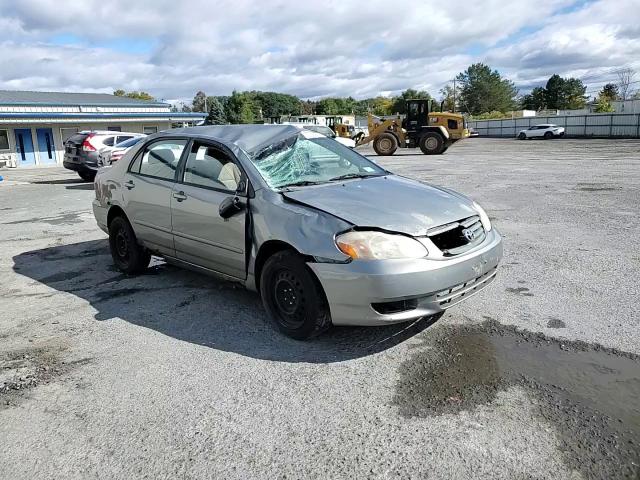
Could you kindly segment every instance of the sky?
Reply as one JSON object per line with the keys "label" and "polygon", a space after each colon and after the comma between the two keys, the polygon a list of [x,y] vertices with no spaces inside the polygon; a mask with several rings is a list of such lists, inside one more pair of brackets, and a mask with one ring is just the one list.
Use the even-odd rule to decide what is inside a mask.
{"label": "sky", "polygon": [[484,62],[514,82],[522,94],[544,83],[554,73],[582,78],[592,96],[607,81],[616,81],[618,70],[628,66],[638,71],[635,80],[640,80],[640,0],[506,0],[482,0],[477,2],[346,0],[336,1],[208,0],[98,1],[0,0],[0,89],[113,93],[114,89],[143,90],[164,101],[190,101],[199,89],[210,95],[228,95],[234,90],[261,90],[295,94],[303,98],[352,95],[356,98],[395,94],[407,88],[425,89],[436,97],[440,89],[473,62]]}

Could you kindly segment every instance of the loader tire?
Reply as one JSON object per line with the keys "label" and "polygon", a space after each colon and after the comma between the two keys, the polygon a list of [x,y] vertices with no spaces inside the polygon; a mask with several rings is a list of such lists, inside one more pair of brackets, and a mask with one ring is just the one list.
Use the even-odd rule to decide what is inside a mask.
{"label": "loader tire", "polygon": [[374,151],[380,156],[388,156],[392,155],[396,151],[398,147],[398,143],[397,139],[393,134],[384,132],[378,135],[375,139],[373,145]]}
{"label": "loader tire", "polygon": [[427,132],[420,138],[419,142],[419,146],[421,150],[424,154],[429,155],[442,154],[444,151],[444,140],[440,134],[433,132]]}

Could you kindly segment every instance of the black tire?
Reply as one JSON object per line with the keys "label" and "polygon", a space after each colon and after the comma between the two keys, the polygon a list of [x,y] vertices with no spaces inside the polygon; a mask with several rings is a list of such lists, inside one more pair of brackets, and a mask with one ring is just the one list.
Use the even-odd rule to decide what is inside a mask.
{"label": "black tire", "polygon": [[378,135],[375,139],[373,145],[374,151],[380,156],[388,156],[392,155],[397,150],[398,146],[398,141],[394,134],[389,133],[385,132]]}
{"label": "black tire", "polygon": [[90,171],[79,171],[78,173],[81,178],[85,181],[89,182],[93,182],[95,180],[96,172]]}
{"label": "black tire", "polygon": [[321,286],[300,255],[290,249],[273,254],[265,263],[260,276],[260,291],[264,307],[275,322],[281,332],[297,340],[306,340],[319,334],[331,326],[331,319],[328,304]]}
{"label": "black tire", "polygon": [[419,146],[422,152],[427,155],[434,155],[443,153],[444,149],[444,139],[441,134],[434,132],[427,132],[421,136],[419,142]]}
{"label": "black tire", "polygon": [[518,136],[518,139],[521,140],[525,140],[527,137],[525,133],[524,132],[520,132]]}
{"label": "black tire", "polygon": [[553,133],[551,132],[545,132],[544,137],[545,140],[548,140],[553,138]]}
{"label": "black tire", "polygon": [[118,216],[112,220],[109,226],[109,241],[111,253],[114,263],[119,270],[127,274],[135,274],[140,273],[146,269],[150,262],[151,256],[149,251],[138,243],[134,232],[128,220],[122,216]]}

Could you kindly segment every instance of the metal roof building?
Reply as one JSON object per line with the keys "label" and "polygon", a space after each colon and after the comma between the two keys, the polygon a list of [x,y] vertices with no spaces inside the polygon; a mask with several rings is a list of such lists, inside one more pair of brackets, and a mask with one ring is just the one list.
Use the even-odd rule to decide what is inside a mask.
{"label": "metal roof building", "polygon": [[203,113],[171,112],[171,105],[163,102],[141,100],[105,94],[87,93],[43,92],[21,91],[0,91],[0,166],[14,167],[61,164],[63,159],[64,141],[76,132],[84,130],[107,130],[150,134],[162,130],[168,129],[175,125],[186,126],[198,123],[207,116]]}

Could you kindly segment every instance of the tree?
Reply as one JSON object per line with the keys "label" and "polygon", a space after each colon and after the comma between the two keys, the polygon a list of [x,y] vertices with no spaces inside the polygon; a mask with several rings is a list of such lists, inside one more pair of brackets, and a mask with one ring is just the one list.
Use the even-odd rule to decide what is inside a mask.
{"label": "tree", "polygon": [[420,91],[410,88],[401,93],[399,97],[394,97],[392,107],[392,113],[405,114],[406,112],[406,100],[415,99],[423,99],[432,100],[431,95],[426,91],[420,90]]}
{"label": "tree", "polygon": [[548,79],[545,89],[545,98],[547,108],[554,109],[579,109],[585,106],[587,98],[585,95],[586,87],[581,80],[573,78],[563,78],[555,74]]}
{"label": "tree", "polygon": [[207,98],[206,94],[202,91],[198,91],[195,95],[192,104],[192,112],[207,112],[205,106],[207,102]]}
{"label": "tree", "polygon": [[535,87],[530,93],[523,96],[521,100],[521,105],[522,109],[533,110],[541,110],[546,108],[546,90],[541,87]]}
{"label": "tree", "polygon": [[156,99],[148,93],[143,91],[136,91],[126,92],[122,89],[118,89],[113,92],[113,96],[117,96],[130,98],[147,101],[153,101]]}
{"label": "tree", "polygon": [[256,105],[253,101],[249,92],[241,92],[233,91],[231,96],[229,98],[226,107],[226,118],[228,123],[237,124],[241,124],[254,123],[256,119]]}
{"label": "tree", "polygon": [[443,110],[447,111],[456,112],[456,104],[453,87],[449,84],[448,84],[439,91],[441,97],[440,99]]}
{"label": "tree", "polygon": [[603,96],[609,99],[609,101],[618,100],[619,98],[619,90],[617,85],[610,83],[609,83],[605,85],[604,84],[603,88],[599,94],[599,96]]}
{"label": "tree", "polygon": [[631,68],[625,68],[617,72],[618,80],[619,96],[621,100],[628,100],[631,96],[630,85],[634,83],[635,71]]}
{"label": "tree", "polygon": [[610,113],[615,111],[615,108],[611,104],[611,99],[605,92],[601,91],[598,96],[597,101],[596,99],[597,104],[595,110],[596,113]]}
{"label": "tree", "polygon": [[284,115],[299,115],[302,110],[302,105],[300,99],[296,96],[274,92],[266,92],[256,91],[251,93],[253,101],[259,108],[262,112],[262,117],[265,118],[274,117]]}
{"label": "tree", "polygon": [[208,102],[209,110],[208,115],[205,120],[205,125],[221,125],[227,123],[223,107],[219,100],[215,97],[209,97]]}
{"label": "tree", "polygon": [[472,114],[479,114],[484,112],[497,111],[505,112],[513,108],[517,91],[515,85],[507,79],[503,79],[497,70],[493,70],[487,65],[481,63],[477,63],[470,66],[463,72],[457,75],[456,80],[461,84],[460,95],[460,103],[464,107]]}

